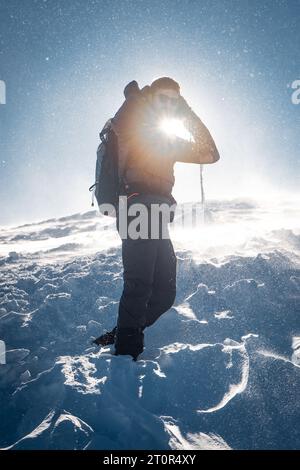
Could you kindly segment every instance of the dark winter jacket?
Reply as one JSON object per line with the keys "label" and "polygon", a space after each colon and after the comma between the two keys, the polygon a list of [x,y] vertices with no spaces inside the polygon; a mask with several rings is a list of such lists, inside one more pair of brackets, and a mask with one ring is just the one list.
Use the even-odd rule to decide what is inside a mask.
{"label": "dark winter jacket", "polygon": [[159,122],[161,118],[153,108],[151,101],[151,94],[150,87],[146,86],[140,91],[136,82],[132,82],[125,88],[124,93],[127,98],[112,120],[112,127],[118,138],[119,156],[119,177],[130,187],[134,189],[142,188],[142,192],[155,194],[170,195],[174,184],[174,173],[173,168],[175,162],[201,163],[215,163],[219,158],[219,154],[215,144],[208,130],[199,118],[188,105],[182,96],[180,96],[179,105],[176,111],[176,116],[183,120],[194,139],[194,143],[178,138],[171,140],[164,135],[159,127]]}

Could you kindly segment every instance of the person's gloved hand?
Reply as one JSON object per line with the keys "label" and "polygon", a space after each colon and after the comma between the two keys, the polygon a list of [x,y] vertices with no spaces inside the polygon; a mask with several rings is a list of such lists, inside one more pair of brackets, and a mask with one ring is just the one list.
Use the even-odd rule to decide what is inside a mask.
{"label": "person's gloved hand", "polygon": [[137,81],[133,80],[125,86],[124,91],[124,95],[127,100],[131,95],[138,94],[140,91]]}

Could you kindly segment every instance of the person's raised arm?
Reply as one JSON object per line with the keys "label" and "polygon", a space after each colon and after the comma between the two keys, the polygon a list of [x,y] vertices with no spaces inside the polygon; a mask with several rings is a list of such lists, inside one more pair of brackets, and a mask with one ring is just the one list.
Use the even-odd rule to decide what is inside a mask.
{"label": "person's raised arm", "polygon": [[193,110],[189,106],[182,96],[180,99],[180,106],[179,110],[181,115],[183,116],[186,127],[193,137],[194,142],[178,142],[176,147],[174,156],[175,160],[180,162],[204,164],[214,163],[219,160],[220,156],[214,141],[210,133],[207,128]]}

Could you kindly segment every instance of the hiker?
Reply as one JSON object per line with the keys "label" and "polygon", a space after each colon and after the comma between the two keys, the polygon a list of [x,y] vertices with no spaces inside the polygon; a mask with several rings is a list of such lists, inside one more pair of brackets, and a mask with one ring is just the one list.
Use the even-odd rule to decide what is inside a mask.
{"label": "hiker", "polygon": [[[172,195],[172,190],[174,183],[174,173],[173,168],[176,161],[180,162],[204,164],[213,163],[219,160],[219,153],[209,131],[180,94],[180,86],[176,81],[168,77],[162,77],[140,90],[136,81],[131,82],[125,87],[124,94],[126,99],[112,120],[112,128],[117,137],[118,146],[120,194],[126,197],[128,207],[138,203],[143,204],[150,209],[155,204],[167,204],[174,207],[176,202]],[[144,329],[150,326],[165,312],[172,307],[176,294],[176,256],[167,230],[159,219],[159,238],[151,238],[151,227],[152,219],[148,218],[148,238],[122,237],[122,252],[124,285],[119,307],[117,326],[97,339],[96,344],[102,345],[115,344],[115,355],[131,355],[135,361],[144,348]],[[158,125],[163,116],[182,119],[193,137],[193,140],[187,141],[179,138],[169,139],[167,135],[163,135]],[[117,227],[120,233],[120,214],[117,212]],[[134,218],[128,216],[127,223]]]}

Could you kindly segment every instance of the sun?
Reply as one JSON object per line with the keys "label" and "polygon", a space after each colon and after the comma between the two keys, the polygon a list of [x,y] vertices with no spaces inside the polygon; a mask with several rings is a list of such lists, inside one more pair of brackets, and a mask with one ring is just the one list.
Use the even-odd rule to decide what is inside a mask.
{"label": "sun", "polygon": [[186,128],[182,120],[174,118],[166,118],[161,121],[160,126],[159,126],[161,130],[169,136],[172,137],[178,137],[185,140],[189,141],[193,140],[193,138],[191,134]]}

